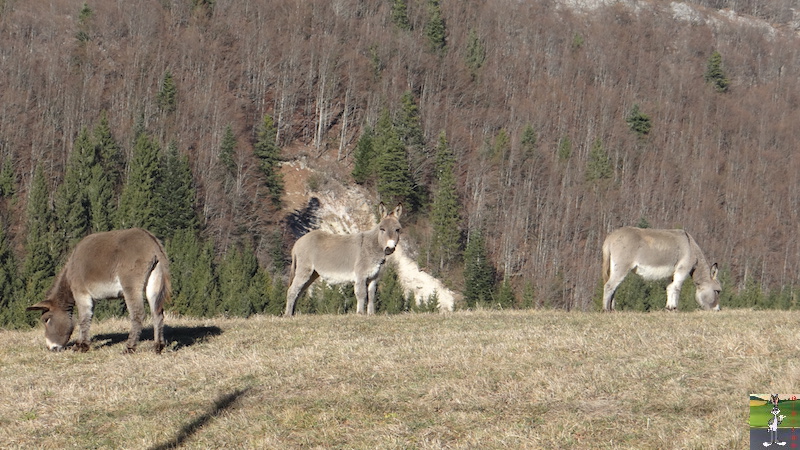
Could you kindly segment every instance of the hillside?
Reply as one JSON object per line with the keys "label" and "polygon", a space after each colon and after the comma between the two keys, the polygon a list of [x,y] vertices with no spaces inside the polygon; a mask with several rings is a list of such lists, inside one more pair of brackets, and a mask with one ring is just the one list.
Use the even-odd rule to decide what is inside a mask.
{"label": "hillside", "polygon": [[[392,3],[339,0],[85,2],[92,14],[82,15],[83,0],[0,1],[0,163],[12,164],[18,190],[15,199],[0,201],[0,215],[20,259],[24,259],[25,209],[35,164],[45,167],[51,192],[62,183],[67,159],[82,128],[94,128],[105,110],[112,133],[128,158],[137,129],[146,129],[163,148],[173,142],[190,161],[202,231],[220,253],[237,240],[250,240],[262,265],[269,265],[267,238],[287,214],[302,205],[303,192],[274,210],[259,200],[263,189],[253,152],[258,125],[266,114],[274,118],[285,171],[301,160],[309,170],[293,182],[307,195],[328,178],[352,186],[353,151],[365,127],[374,127],[382,111],[398,112],[403,94],[411,93],[418,107],[425,143],[410,156],[418,184],[433,188],[432,151],[441,132],[455,153],[463,235],[486,229],[490,260],[518,288],[533,286],[539,304],[587,310],[600,279],[600,244],[610,229],[645,221],[653,227],[681,227],[692,233],[710,260],[720,262],[728,288],[741,289],[749,282],[768,290],[800,285],[800,242],[796,238],[800,217],[800,75],[800,21],[791,1],[531,1],[439,2],[446,32],[443,50],[432,50],[426,30],[430,12],[427,0],[408,0],[408,30],[401,29],[392,20]],[[227,125],[236,137],[236,180],[227,184],[219,175],[221,142]],[[420,210],[406,224],[415,248],[425,249],[430,237],[427,210]],[[721,93],[703,80],[709,59],[717,50],[730,86]],[[177,93],[173,111],[159,107],[159,91],[166,72],[174,78]],[[648,134],[636,134],[626,121],[635,105],[653,122]],[[522,145],[524,131],[535,131],[535,145]],[[449,287],[460,288],[461,280],[444,280]]]}
{"label": "hillside", "polygon": [[148,327],[137,354],[122,355],[128,320],[116,319],[94,323],[94,346],[88,353],[46,352],[41,327],[27,331],[0,331],[0,396],[0,440],[10,448],[307,448],[400,449],[480,448],[491,449],[613,448],[618,449],[667,448],[748,449],[748,394],[767,391],[795,393],[798,374],[796,332],[800,311],[781,312],[782,326],[774,326],[775,312],[736,310],[674,314],[622,312],[610,314],[530,309],[526,311],[464,311],[447,314],[407,314],[366,318],[354,315],[303,315],[290,319],[256,316],[246,319],[166,319],[167,350],[155,356]]}

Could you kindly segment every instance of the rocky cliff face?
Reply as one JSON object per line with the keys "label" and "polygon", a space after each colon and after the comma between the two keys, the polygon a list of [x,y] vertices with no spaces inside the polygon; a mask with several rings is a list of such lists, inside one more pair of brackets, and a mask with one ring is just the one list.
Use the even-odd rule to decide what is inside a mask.
{"label": "rocky cliff face", "polygon": [[[284,165],[283,170],[286,182],[288,203],[296,210],[287,217],[287,225],[294,232],[295,228],[301,235],[313,228],[339,234],[356,233],[373,229],[378,223],[376,213],[377,200],[365,189],[357,185],[345,185],[331,178],[320,179],[323,175],[308,167],[301,159]],[[400,245],[393,255],[388,258],[387,262],[395,267],[400,281],[407,295],[413,294],[416,301],[425,300],[436,294],[441,311],[453,311],[457,294],[445,286],[442,281],[421,270],[412,257],[416,245],[406,232],[401,240]]]}

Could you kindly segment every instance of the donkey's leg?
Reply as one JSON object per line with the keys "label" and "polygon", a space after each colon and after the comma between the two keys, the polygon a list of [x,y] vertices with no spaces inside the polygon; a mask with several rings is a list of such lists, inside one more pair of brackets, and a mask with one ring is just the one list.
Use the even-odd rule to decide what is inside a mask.
{"label": "donkey's leg", "polygon": [[612,311],[614,308],[614,295],[616,290],[621,283],[624,279],[627,274],[627,272],[620,274],[612,272],[611,276],[604,286],[603,301],[603,311]]}
{"label": "donkey's leg", "polygon": [[298,267],[295,272],[294,276],[287,291],[287,301],[284,316],[291,316],[294,314],[296,301],[309,285],[318,278],[318,274],[312,270],[302,270]]}
{"label": "donkey's leg", "polygon": [[75,349],[82,352],[88,351],[90,347],[90,327],[93,314],[93,300],[88,293],[76,293],[74,294],[79,316],[79,334]]}
{"label": "donkey's leg", "polygon": [[151,272],[146,289],[146,295],[150,307],[153,327],[154,339],[154,349],[156,353],[161,353],[165,345],[165,341],[163,333],[164,320],[163,301],[164,299],[161,293],[163,286],[163,281],[161,272],[156,269]]}
{"label": "donkey's leg", "polygon": [[[365,314],[365,304],[367,299],[368,293],[367,280],[363,279],[356,279],[354,286],[355,295],[357,300],[357,314]],[[371,298],[370,303],[371,305]]]}
{"label": "donkey's leg", "polygon": [[689,273],[678,270],[675,271],[673,278],[673,282],[668,285],[666,289],[667,296],[666,309],[669,310],[676,310],[678,307],[679,298],[682,285]]}
{"label": "donkey's leg", "polygon": [[369,281],[367,289],[368,298],[367,313],[369,315],[375,314],[375,299],[377,284],[377,278]]}
{"label": "donkey's leg", "polygon": [[123,286],[123,294],[130,317],[131,325],[129,336],[124,353],[130,353],[135,352],[142,330],[142,323],[144,319],[144,303],[141,291],[141,283],[138,289],[128,286]]}

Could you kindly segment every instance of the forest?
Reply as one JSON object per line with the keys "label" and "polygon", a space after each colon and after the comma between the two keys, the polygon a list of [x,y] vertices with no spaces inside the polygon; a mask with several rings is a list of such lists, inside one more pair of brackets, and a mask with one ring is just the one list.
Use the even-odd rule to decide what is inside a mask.
{"label": "forest", "polygon": [[[290,223],[307,205],[286,199],[287,166],[300,160],[317,175],[302,181],[310,193],[330,180],[371,191],[374,202],[405,203],[404,238],[418,263],[464,297],[456,307],[597,309],[602,284],[600,250],[605,234],[622,225],[685,229],[693,235],[710,261],[719,263],[723,288],[722,307],[796,308],[800,284],[800,155],[796,150],[800,135],[800,15],[791,0],[707,0],[703,1],[621,0],[462,1],[448,0],[145,0],[134,2],[0,0],[0,327],[30,326],[37,319],[24,308],[42,299],[75,242],[91,232],[136,226],[151,229],[166,245],[173,275],[172,313],[198,316],[280,314],[288,276],[288,255],[295,236]],[[619,308],[663,309],[665,283],[648,283],[633,277],[618,292]],[[381,284],[379,311],[433,310],[437,299],[408,299],[390,269]],[[348,312],[352,306],[349,290],[324,286],[298,307],[307,312]],[[123,313],[123,302],[98,303],[98,315]],[[685,283],[680,309],[695,309],[691,282]]]}

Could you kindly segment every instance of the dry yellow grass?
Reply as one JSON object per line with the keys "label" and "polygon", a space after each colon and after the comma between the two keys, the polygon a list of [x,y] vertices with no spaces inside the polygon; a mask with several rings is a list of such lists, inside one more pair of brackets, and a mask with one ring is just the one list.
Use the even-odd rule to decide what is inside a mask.
{"label": "dry yellow grass", "polygon": [[50,353],[44,349],[42,330],[0,333],[0,442],[3,447],[215,448],[224,447],[269,448],[748,448],[749,392],[798,392],[798,312],[739,311],[714,313],[587,313],[554,311],[472,312],[367,317],[353,316],[301,316],[290,319],[267,317],[203,320],[167,318],[167,350],[160,356],[151,353],[152,341],[144,340],[137,355],[121,355],[128,321],[111,320],[93,324],[94,345],[89,353]]}

